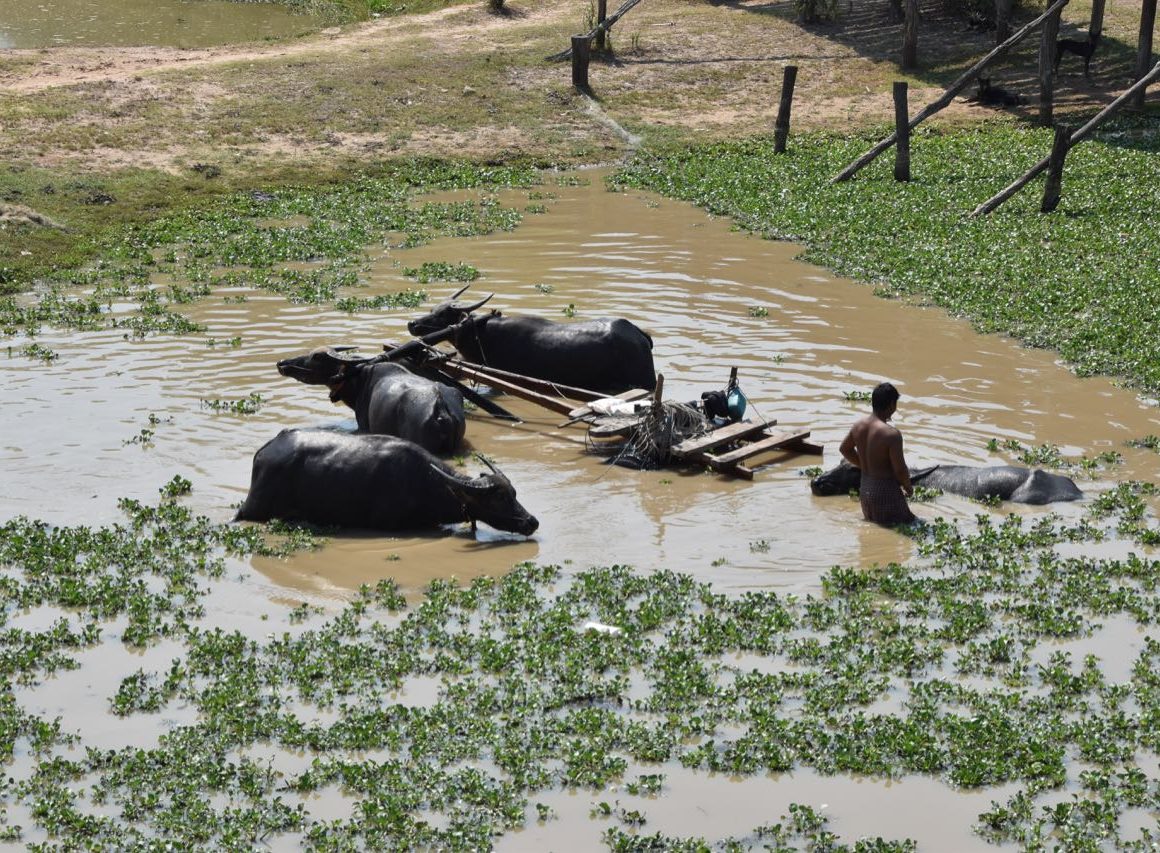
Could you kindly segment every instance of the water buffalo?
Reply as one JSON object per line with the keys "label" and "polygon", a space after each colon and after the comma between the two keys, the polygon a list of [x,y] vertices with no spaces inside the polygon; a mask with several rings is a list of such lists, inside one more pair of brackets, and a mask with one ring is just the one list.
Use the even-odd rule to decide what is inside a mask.
{"label": "water buffalo", "polygon": [[401,365],[383,362],[372,358],[351,358],[340,355],[346,348],[321,347],[303,356],[283,360],[276,363],[279,373],[307,384],[328,386],[332,402],[342,402],[352,408],[360,431],[398,436],[410,440],[435,454],[450,454],[458,448],[464,436],[466,425],[463,397],[458,390],[414,374]]}
{"label": "water buffalo", "polygon": [[[1033,504],[1082,499],[1082,493],[1070,478],[1041,470],[1015,466],[973,466],[939,465],[922,469],[911,469],[911,483],[977,499],[996,497],[1004,501]],[[844,460],[836,467],[813,478],[809,484],[814,495],[827,496],[847,493],[860,487],[861,471]]]}
{"label": "water buffalo", "polygon": [[635,388],[655,389],[656,379],[652,355],[653,341],[647,334],[627,320],[606,318],[576,323],[559,323],[532,316],[509,317],[497,312],[476,316],[471,313],[490,299],[491,295],[471,305],[452,300],[442,303],[427,314],[408,323],[409,333],[420,337],[446,330],[446,338],[467,361],[566,385],[611,394]]}
{"label": "water buffalo", "polygon": [[492,472],[472,478],[456,473],[452,468],[416,444],[394,436],[338,433],[324,430],[284,430],[254,453],[250,490],[236,515],[236,520],[267,521],[274,518],[320,525],[386,530],[422,529],[459,521],[483,522],[494,528],[529,536],[538,528],[538,521],[520,505],[509,479],[484,460]]}

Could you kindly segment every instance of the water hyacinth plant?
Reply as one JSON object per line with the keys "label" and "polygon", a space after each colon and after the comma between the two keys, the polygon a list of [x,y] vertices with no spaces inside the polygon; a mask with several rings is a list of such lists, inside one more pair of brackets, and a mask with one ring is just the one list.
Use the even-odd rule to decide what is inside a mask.
{"label": "water hyacinth plant", "polygon": [[[976,830],[986,839],[1034,847],[1058,843],[1070,849],[1148,844],[1149,833],[1119,819],[1130,810],[1160,808],[1160,781],[1154,763],[1160,642],[1143,633],[1109,659],[1081,650],[1110,623],[1150,627],[1160,614],[1160,561],[1132,554],[1122,559],[1059,557],[1055,549],[1117,537],[1141,544],[1158,539],[1156,521],[1145,508],[1156,487],[1131,482],[1099,495],[1082,518],[980,515],[968,526],[938,520],[917,530],[916,565],[831,569],[820,596],[721,592],[685,574],[613,566],[575,571],[523,563],[501,578],[433,582],[410,602],[390,580],[364,587],[339,607],[277,605],[256,629],[207,625],[206,601],[236,573],[238,557],[316,544],[299,530],[214,524],[173,500],[192,486],[175,476],[158,507],[122,500],[125,522],[101,528],[57,527],[21,518],[0,526],[5,685],[0,711],[10,780],[0,790],[5,815],[7,839],[90,847],[303,845],[310,848],[489,848],[499,836],[553,814],[549,793],[574,788],[594,794],[594,822],[609,849],[747,849],[767,843],[881,850],[913,850],[906,837],[846,845],[808,802],[770,810],[726,837],[672,837],[650,822],[650,798],[664,798],[678,771],[753,776],[794,770],[891,778],[920,773],[958,788],[1009,792],[981,805]],[[97,666],[94,650],[123,645],[147,652],[121,674],[99,683],[110,715],[137,720],[148,742],[96,748],[85,728],[37,711],[37,692],[57,673]],[[346,818],[312,814],[318,796],[344,800]],[[410,700],[406,687],[420,679],[439,685],[432,701]],[[24,624],[31,610],[56,616]]]}
{"label": "water hyacinth plant", "polygon": [[[490,197],[477,201],[448,202],[414,201],[418,192],[534,184],[539,179],[532,169],[428,162],[393,164],[386,174],[336,185],[238,194],[202,208],[176,212],[147,223],[126,226],[105,237],[95,251],[101,260],[83,269],[65,268],[55,271],[36,300],[0,297],[0,334],[34,336],[43,325],[84,331],[110,327],[123,329],[126,337],[138,338],[157,333],[194,334],[203,328],[182,314],[180,307],[217,293],[237,301],[239,288],[276,292],[294,303],[333,304],[337,310],[351,312],[414,307],[426,298],[425,292],[412,289],[363,297],[342,292],[367,286],[359,273],[366,263],[368,246],[382,245],[417,246],[439,236],[467,236],[514,228],[522,218],[518,210],[503,207]],[[479,272],[466,264],[425,264],[415,275],[422,281],[471,281]],[[24,348],[27,357],[44,358],[48,350]],[[128,305],[133,310],[113,312],[113,306]],[[159,277],[171,282],[163,287],[154,283]]]}

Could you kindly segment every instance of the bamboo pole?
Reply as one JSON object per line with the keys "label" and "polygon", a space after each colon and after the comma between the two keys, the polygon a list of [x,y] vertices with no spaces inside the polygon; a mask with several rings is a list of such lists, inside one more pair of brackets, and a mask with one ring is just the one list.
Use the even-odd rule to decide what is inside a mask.
{"label": "bamboo pole", "polygon": [[[1087,123],[1070,136],[1068,147],[1073,147],[1081,141],[1108,118],[1113,115],[1138,92],[1144,89],[1152,82],[1160,77],[1160,62],[1158,62],[1149,73],[1109,104]],[[1045,157],[1023,175],[999,193],[979,206],[969,215],[971,219],[991,212],[1015,194],[1048,166],[1051,157]]]}
{"label": "bamboo pole", "polygon": [[[1057,12],[1067,5],[1068,0],[1057,0],[1042,14],[1022,28],[976,63],[947,88],[941,96],[918,113],[907,125],[912,130],[920,123],[949,105],[955,96],[982,70],[989,64],[1021,41],[1052,14]],[[849,179],[858,171],[867,165],[896,142],[896,134],[892,133],[848,166],[830,181],[838,183]]]}
{"label": "bamboo pole", "polygon": [[584,402],[589,402],[611,396],[604,393],[576,387],[514,373],[486,365],[468,362],[461,359],[454,359],[444,363],[456,366],[461,366],[476,372],[518,384],[537,392]]}
{"label": "bamboo pole", "polygon": [[554,412],[567,415],[571,412],[574,406],[560,398],[538,393],[518,384],[467,367],[461,362],[447,362],[440,368],[457,378],[465,378],[479,381],[517,397],[537,404]]}

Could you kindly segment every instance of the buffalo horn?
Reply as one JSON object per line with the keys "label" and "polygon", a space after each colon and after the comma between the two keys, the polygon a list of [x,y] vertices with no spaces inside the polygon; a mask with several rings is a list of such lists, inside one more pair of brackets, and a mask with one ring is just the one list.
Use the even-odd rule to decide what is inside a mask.
{"label": "buffalo horn", "polygon": [[489,468],[492,473],[506,480],[506,476],[492,463],[484,456],[476,452],[475,456],[478,460]]}
{"label": "buffalo horn", "polygon": [[335,352],[345,352],[359,349],[357,345],[341,345],[339,346],[334,346],[329,348]]}
{"label": "buffalo horn", "polygon": [[460,309],[469,313],[475,311],[491,299],[495,293],[491,293],[478,302]]}
{"label": "buffalo horn", "polygon": [[476,489],[486,488],[483,486],[477,486],[471,481],[464,481],[446,471],[439,465],[431,463],[430,468],[449,482],[461,488]]}
{"label": "buffalo horn", "polygon": [[452,301],[457,298],[461,295],[470,287],[470,282],[461,288],[451,296]]}

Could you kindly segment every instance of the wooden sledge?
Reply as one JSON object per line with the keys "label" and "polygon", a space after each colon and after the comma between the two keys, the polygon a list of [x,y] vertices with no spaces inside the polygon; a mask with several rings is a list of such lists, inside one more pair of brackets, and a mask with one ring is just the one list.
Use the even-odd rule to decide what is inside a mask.
{"label": "wooden sledge", "polygon": [[[627,436],[648,415],[612,417],[600,415],[587,404],[599,399],[611,397],[629,402],[651,397],[653,406],[661,406],[665,378],[658,373],[656,388],[652,391],[633,389],[611,395],[550,382],[464,361],[435,349],[430,341],[421,340],[399,347],[384,344],[385,358],[389,359],[410,346],[410,352],[425,350],[434,356],[431,365],[449,377],[483,383],[567,417],[560,428],[582,422],[589,425],[591,438],[599,441]],[[806,441],[811,432],[774,432],[770,430],[778,421],[767,422],[743,421],[726,425],[704,435],[684,441],[670,448],[671,457],[685,463],[702,464],[721,474],[752,480],[757,469],[765,466],[742,464],[760,455],[773,453],[796,454],[822,454],[822,446]],[[577,408],[569,399],[583,403]],[[734,367],[731,380],[737,375]]]}
{"label": "wooden sledge", "polygon": [[[672,456],[686,462],[704,464],[719,473],[751,480],[759,466],[750,466],[741,463],[763,454],[775,452],[806,454],[822,454],[822,447],[806,441],[811,431],[775,433],[769,429],[776,424],[776,420],[765,423],[746,421],[727,425],[702,436],[687,440],[671,448]],[[742,441],[740,448],[719,452],[715,451]]]}

